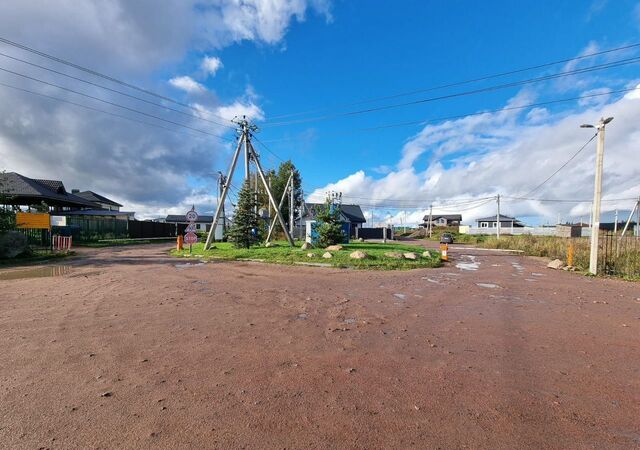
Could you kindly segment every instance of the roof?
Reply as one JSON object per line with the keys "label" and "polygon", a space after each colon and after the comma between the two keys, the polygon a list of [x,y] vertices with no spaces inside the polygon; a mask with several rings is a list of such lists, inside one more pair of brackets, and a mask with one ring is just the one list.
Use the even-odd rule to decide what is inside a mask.
{"label": "roof", "polygon": [[[514,223],[522,223],[522,222],[514,217],[504,215],[500,214],[500,222],[507,222],[514,221]],[[495,215],[476,219],[476,222],[492,222],[496,221],[497,216]]]}
{"label": "roof", "polygon": [[[452,214],[450,215],[432,215],[432,220],[436,220],[440,218],[444,218],[448,220],[449,221],[462,221],[462,215],[458,214]],[[425,215],[423,218],[424,222],[429,220],[429,215]]]}
{"label": "roof", "polygon": [[[167,215],[164,222],[181,223],[188,223],[187,219],[186,219],[185,215]],[[213,216],[209,215],[199,215],[197,220],[194,222],[199,223],[212,223],[214,218]]]}
{"label": "roof", "polygon": [[96,193],[90,190],[86,191],[75,193],[75,195],[83,198],[92,202],[97,202],[111,205],[120,207],[124,206],[114,201]]}
{"label": "roof", "polygon": [[83,198],[67,192],[62,182],[57,180],[52,180],[32,179],[14,172],[8,172],[6,173],[0,173],[0,191],[4,194],[10,197],[11,204],[22,205],[30,205],[37,204],[43,201],[52,206],[87,207],[96,208],[95,204]]}
{"label": "roof", "polygon": [[[348,220],[352,223],[365,223],[366,220],[360,206],[351,204],[342,204],[340,207],[342,215]],[[305,216],[315,217],[318,209],[324,207],[325,203],[305,203],[305,207],[306,211]]]}
{"label": "roof", "polygon": [[79,210],[65,211],[59,214],[61,215],[70,216],[72,215],[77,216],[127,216],[134,215],[136,212],[116,211],[109,210],[103,209],[86,209],[84,210]]}

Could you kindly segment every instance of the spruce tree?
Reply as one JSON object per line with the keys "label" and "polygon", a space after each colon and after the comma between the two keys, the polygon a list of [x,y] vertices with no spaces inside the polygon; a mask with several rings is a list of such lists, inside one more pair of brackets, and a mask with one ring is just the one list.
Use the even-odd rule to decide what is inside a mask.
{"label": "spruce tree", "polygon": [[317,212],[316,217],[318,224],[319,245],[322,247],[338,244],[344,242],[345,237],[342,229],[342,225],[340,221],[340,208],[339,204],[335,204],[328,198],[326,201],[324,206]]}
{"label": "spruce tree", "polygon": [[227,235],[233,242],[235,247],[242,248],[249,248],[262,240],[262,231],[259,219],[255,213],[256,205],[254,194],[247,179],[244,183],[242,188],[239,193],[237,206],[235,211],[233,223],[229,230]]}

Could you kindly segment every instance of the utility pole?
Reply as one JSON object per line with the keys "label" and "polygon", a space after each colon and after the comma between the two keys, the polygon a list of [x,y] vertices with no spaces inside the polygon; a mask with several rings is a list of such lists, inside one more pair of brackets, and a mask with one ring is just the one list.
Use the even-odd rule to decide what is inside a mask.
{"label": "utility pole", "polygon": [[291,178],[291,182],[289,185],[289,232],[293,237],[294,231],[294,197],[293,174],[293,170],[290,176]]}
{"label": "utility pole", "polygon": [[618,225],[618,209],[615,209],[614,228],[614,236],[617,235]]}
{"label": "utility pole", "polygon": [[605,126],[613,120],[613,116],[606,119],[601,118],[597,126],[589,125],[582,125],[582,127],[589,128],[597,128],[598,139],[597,143],[595,176],[594,191],[594,199],[592,209],[591,241],[590,248],[590,255],[589,272],[594,275],[597,275],[599,235],[599,231],[601,207],[602,183],[603,162],[604,154],[605,132]]}
{"label": "utility pole", "polygon": [[432,209],[432,204],[430,205],[429,220],[429,236],[431,239],[432,235],[433,220]]}
{"label": "utility pole", "polygon": [[501,216],[500,209],[500,195],[498,194],[496,198],[497,202],[497,214],[496,219],[497,217],[496,226],[496,236],[498,240],[500,237],[500,230],[501,226],[500,217]]}
{"label": "utility pole", "polygon": [[[219,179],[218,203],[220,202],[220,198],[221,198],[224,187],[226,183],[226,178],[224,174],[221,173],[223,172],[218,171],[219,177]],[[226,221],[225,206],[223,202],[221,211],[222,217],[223,238],[226,231]]]}

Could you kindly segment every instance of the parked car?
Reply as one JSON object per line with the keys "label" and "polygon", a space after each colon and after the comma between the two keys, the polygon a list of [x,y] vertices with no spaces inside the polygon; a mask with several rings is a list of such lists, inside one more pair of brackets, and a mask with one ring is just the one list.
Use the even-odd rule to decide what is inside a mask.
{"label": "parked car", "polygon": [[445,244],[452,244],[454,243],[454,239],[452,234],[450,233],[443,233],[441,236],[440,243]]}

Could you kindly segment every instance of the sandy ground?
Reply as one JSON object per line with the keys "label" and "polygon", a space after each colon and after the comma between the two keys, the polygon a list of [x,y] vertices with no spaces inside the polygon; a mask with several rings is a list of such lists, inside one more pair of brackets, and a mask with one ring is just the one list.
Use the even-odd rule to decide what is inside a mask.
{"label": "sandy ground", "polygon": [[640,448],[640,285],[616,280],[594,279],[545,268],[542,261],[518,256],[452,248],[452,261],[445,268],[395,272],[375,272],[224,262],[189,265],[166,255],[166,244],[91,251],[51,277],[0,281],[0,447],[9,449],[174,448],[322,448],[623,449]]}

